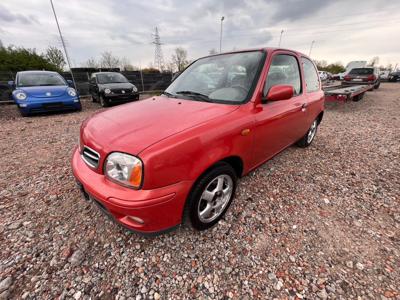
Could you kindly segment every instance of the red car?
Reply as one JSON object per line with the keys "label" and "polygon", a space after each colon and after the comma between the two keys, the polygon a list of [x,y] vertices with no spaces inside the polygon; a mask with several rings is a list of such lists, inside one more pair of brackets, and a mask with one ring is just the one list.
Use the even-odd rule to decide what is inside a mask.
{"label": "red car", "polygon": [[250,172],[295,142],[302,147],[308,147],[313,140],[323,116],[324,98],[316,67],[308,57],[295,51],[267,48],[255,50],[233,52],[210,56],[196,60],[172,82],[163,95],[109,109],[94,115],[83,122],[80,132],[80,143],[73,153],[72,164],[73,172],[87,199],[91,199],[107,214],[127,228],[144,233],[153,233],[167,230],[184,222],[199,230],[207,229],[218,222],[227,210],[234,196],[238,178]]}

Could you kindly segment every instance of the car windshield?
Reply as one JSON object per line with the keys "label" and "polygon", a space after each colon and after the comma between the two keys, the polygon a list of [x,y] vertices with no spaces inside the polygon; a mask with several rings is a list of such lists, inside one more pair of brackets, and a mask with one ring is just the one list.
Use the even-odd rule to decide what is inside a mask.
{"label": "car windshield", "polygon": [[17,85],[18,87],[41,86],[63,86],[67,85],[65,80],[57,73],[31,72],[27,73],[22,73],[18,74],[18,78]]}
{"label": "car windshield", "polygon": [[128,81],[122,74],[118,73],[104,73],[100,74],[97,74],[97,77],[98,83],[102,84],[115,83],[127,83]]}
{"label": "car windshield", "polygon": [[164,94],[170,97],[177,97],[192,100],[238,104],[247,100],[251,95],[256,78],[259,71],[264,52],[260,51],[245,52],[219,55],[203,58],[198,60],[191,65],[166,89]]}
{"label": "car windshield", "polygon": [[349,74],[354,75],[369,75],[373,74],[373,69],[371,68],[354,68],[356,69],[352,69]]}

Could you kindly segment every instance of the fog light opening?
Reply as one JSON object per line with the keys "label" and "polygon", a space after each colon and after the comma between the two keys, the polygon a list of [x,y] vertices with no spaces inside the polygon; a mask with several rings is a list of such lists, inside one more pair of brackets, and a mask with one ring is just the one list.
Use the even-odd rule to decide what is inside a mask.
{"label": "fog light opening", "polygon": [[144,224],[144,220],[141,219],[141,218],[134,216],[127,216],[128,218],[135,222],[140,224]]}

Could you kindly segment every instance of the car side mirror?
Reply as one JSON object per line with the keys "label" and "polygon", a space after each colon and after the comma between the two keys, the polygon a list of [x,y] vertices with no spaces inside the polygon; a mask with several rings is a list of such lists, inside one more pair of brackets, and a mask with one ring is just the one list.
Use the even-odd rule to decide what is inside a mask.
{"label": "car side mirror", "polygon": [[67,80],[68,86],[71,87],[75,88],[74,84],[72,80]]}
{"label": "car side mirror", "polygon": [[16,88],[15,87],[15,82],[13,81],[8,81],[8,86],[12,89]]}
{"label": "car side mirror", "polygon": [[262,98],[262,103],[265,103],[269,101],[278,101],[287,100],[293,97],[294,93],[294,91],[293,86],[289,85],[275,85],[270,88],[267,94],[267,95]]}

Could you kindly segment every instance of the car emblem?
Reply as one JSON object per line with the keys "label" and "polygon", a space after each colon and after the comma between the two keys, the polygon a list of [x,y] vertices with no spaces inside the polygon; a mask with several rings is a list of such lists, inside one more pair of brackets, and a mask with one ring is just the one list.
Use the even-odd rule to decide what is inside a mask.
{"label": "car emblem", "polygon": [[124,90],[121,91],[123,95],[125,92]]}
{"label": "car emblem", "polygon": [[51,96],[51,92],[46,92],[46,96]]}

